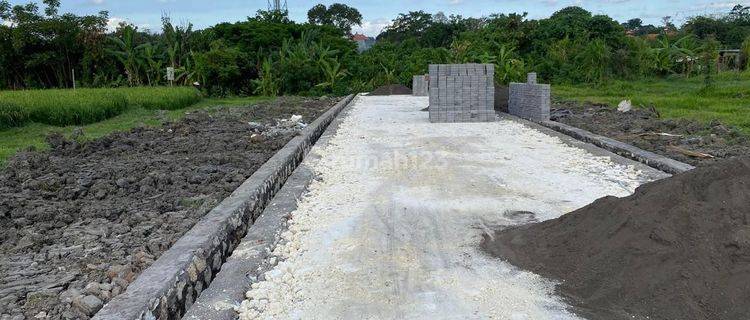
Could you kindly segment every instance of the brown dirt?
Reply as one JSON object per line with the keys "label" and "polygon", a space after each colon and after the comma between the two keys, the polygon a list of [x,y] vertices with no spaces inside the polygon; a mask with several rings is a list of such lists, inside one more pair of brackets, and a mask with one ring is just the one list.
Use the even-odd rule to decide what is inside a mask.
{"label": "brown dirt", "polygon": [[588,206],[553,220],[497,231],[493,239],[486,238],[481,246],[488,252],[522,268],[559,281],[558,291],[577,307],[580,314],[595,319],[746,319],[750,312],[750,221],[750,158],[744,157],[725,161],[641,186],[633,195],[625,198],[605,197]]}
{"label": "brown dirt", "polygon": [[405,86],[398,84],[393,84],[391,85],[385,85],[378,88],[370,92],[368,95],[374,96],[395,95],[412,95],[412,90]]}
{"label": "brown dirt", "polygon": [[24,152],[14,157],[0,173],[0,319],[24,316],[29,320],[43,311],[49,319],[84,319],[99,307],[93,297],[105,302],[119,293],[217,203],[227,196],[299,131],[303,125],[276,121],[295,114],[304,116],[302,122],[309,123],[334,103],[332,99],[308,100],[286,98],[242,108],[220,108],[190,113],[183,120],[157,128],[139,128],[85,143],[67,140],[58,135],[49,137],[52,150],[48,152]]}
{"label": "brown dirt", "polygon": [[[715,121],[707,124],[685,119],[662,119],[656,111],[642,108],[635,108],[629,112],[623,113],[609,106],[586,103],[568,102],[556,103],[552,111],[552,119],[573,126],[598,134],[602,135],[696,166],[710,165],[720,160],[739,156],[750,155],[750,139],[732,128]],[[689,151],[694,151],[711,155],[716,158],[704,158],[689,156],[673,147]],[[659,135],[664,132],[673,136]]]}

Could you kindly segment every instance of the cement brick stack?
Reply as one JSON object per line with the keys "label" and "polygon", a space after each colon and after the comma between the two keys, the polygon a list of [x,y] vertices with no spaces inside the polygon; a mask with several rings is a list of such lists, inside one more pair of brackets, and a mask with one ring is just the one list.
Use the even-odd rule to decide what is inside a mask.
{"label": "cement brick stack", "polygon": [[528,73],[527,83],[511,83],[509,90],[509,103],[508,108],[510,114],[526,119],[534,121],[546,121],[550,119],[551,91],[549,84],[537,84],[537,77],[536,73]]}
{"label": "cement brick stack", "polygon": [[494,100],[494,64],[454,64],[452,65],[429,65],[429,95],[430,99],[429,112],[429,118],[431,122],[484,122],[495,121]]}
{"label": "cement brick stack", "polygon": [[415,75],[417,76],[413,76],[413,82],[412,91],[414,96],[429,96],[428,75]]}

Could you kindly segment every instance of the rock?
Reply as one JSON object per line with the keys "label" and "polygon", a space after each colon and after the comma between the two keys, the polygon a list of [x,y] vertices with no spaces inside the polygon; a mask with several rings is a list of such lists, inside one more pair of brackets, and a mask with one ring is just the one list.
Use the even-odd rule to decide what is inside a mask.
{"label": "rock", "polygon": [[618,105],[617,111],[618,110],[620,112],[628,112],[632,110],[632,104],[630,100],[622,100]]}
{"label": "rock", "polygon": [[84,289],[84,292],[93,295],[98,295],[101,291],[101,287],[100,289],[99,283],[93,282],[91,282],[87,284]]}
{"label": "rock", "polygon": [[103,302],[100,299],[93,295],[88,295],[84,297],[77,297],[73,302],[73,306],[82,313],[86,315],[91,316],[95,314],[103,306]]}

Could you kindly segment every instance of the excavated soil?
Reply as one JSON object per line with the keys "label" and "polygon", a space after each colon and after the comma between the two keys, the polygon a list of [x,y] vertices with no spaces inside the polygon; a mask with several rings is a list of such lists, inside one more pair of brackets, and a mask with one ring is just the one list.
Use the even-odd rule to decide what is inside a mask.
{"label": "excavated soil", "polygon": [[[333,99],[314,99],[284,98],[272,102],[240,108],[217,108],[189,113],[181,121],[168,123],[159,128],[139,128],[84,143],[54,135],[48,138],[52,150],[44,152],[23,152],[14,157],[0,173],[0,319],[86,319],[113,297],[124,291],[133,280],[213,207],[228,195],[312,120],[333,105]],[[292,115],[302,115],[301,121],[289,121]]]}
{"label": "excavated soil", "polygon": [[497,231],[493,237],[486,237],[481,246],[488,252],[517,266],[560,281],[557,290],[577,307],[580,314],[593,319],[746,319],[750,312],[750,215],[750,158],[742,157],[721,162],[639,187],[632,196],[624,198],[606,197],[588,206],[553,220]]}
{"label": "excavated soil", "polygon": [[388,85],[382,86],[370,92],[368,95],[375,96],[398,95],[412,95],[412,90],[405,86],[397,84]]}
{"label": "excavated soil", "polygon": [[[552,112],[552,120],[560,122],[621,141],[695,166],[703,166],[712,164],[722,159],[750,155],[750,139],[733,128],[724,125],[717,121],[705,123],[684,119],[663,119],[654,109],[644,108],[635,108],[628,112],[620,112],[611,106],[587,103],[569,102],[555,103]],[[695,156],[694,151],[710,156]]]}

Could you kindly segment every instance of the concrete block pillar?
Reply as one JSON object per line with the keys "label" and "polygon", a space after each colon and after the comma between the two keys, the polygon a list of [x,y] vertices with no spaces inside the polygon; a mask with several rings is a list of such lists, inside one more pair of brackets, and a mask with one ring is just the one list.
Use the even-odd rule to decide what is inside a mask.
{"label": "concrete block pillar", "polygon": [[413,77],[413,84],[412,88],[413,96],[428,96],[429,94],[428,76],[426,75],[416,75],[414,76]]}
{"label": "concrete block pillar", "polygon": [[536,73],[529,73],[527,77],[527,83],[511,83],[510,85],[508,110],[510,114],[526,119],[534,121],[546,121],[550,119],[551,96],[551,88],[549,84],[537,84],[537,77]]}

